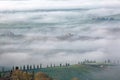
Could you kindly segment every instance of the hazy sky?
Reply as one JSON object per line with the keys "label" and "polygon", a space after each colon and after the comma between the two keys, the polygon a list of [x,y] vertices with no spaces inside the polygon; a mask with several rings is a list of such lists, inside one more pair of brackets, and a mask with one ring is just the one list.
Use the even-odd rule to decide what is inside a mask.
{"label": "hazy sky", "polygon": [[93,7],[91,8],[104,7],[115,7],[119,8],[120,7],[120,3],[119,0],[83,0],[85,1],[81,0],[0,0],[0,10],[21,10],[36,9],[44,9],[55,8],[53,9],[57,8],[55,9],[62,8],[89,8]]}
{"label": "hazy sky", "polygon": [[[41,63],[45,64],[58,63],[64,63],[68,62],[73,63],[86,59],[102,61],[101,60],[109,59],[116,60],[120,58],[120,53],[119,55],[120,49],[120,35],[119,37],[120,31],[120,1],[118,0],[0,0],[0,65],[14,65],[33,64],[37,64]],[[105,18],[103,17],[107,18],[105,20],[101,20],[101,18]],[[110,18],[114,18],[111,21]]]}

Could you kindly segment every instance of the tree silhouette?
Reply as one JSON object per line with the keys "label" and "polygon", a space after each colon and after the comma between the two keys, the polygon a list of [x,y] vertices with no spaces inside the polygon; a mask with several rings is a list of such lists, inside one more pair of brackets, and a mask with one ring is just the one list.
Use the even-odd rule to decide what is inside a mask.
{"label": "tree silhouette", "polygon": [[32,69],[32,65],[30,65],[30,71]]}
{"label": "tree silhouette", "polygon": [[33,69],[35,69],[35,65],[33,65]]}
{"label": "tree silhouette", "polygon": [[24,64],[23,69],[24,71],[26,69]]}
{"label": "tree silhouette", "polygon": [[29,70],[29,65],[27,65],[27,70]]}
{"label": "tree silhouette", "polygon": [[37,65],[37,69],[39,69],[39,65]]}
{"label": "tree silhouette", "polygon": [[40,68],[42,68],[42,64],[40,64]]}

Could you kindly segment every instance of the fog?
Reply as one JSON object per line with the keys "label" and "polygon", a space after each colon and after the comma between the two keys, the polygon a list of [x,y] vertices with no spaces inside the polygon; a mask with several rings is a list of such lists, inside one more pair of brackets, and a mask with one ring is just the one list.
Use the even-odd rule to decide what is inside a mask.
{"label": "fog", "polygon": [[[120,8],[119,4],[120,4],[119,0],[110,1],[108,0],[90,0],[92,1],[84,0],[64,0],[66,1],[60,0],[22,0],[23,1],[15,0],[0,0],[0,65],[7,66],[17,65],[32,64],[39,64],[41,63],[46,65],[47,64],[56,63],[54,64],[64,63],[68,62],[72,64],[86,59],[99,61],[103,61],[107,59],[116,60],[120,58],[119,50],[120,44],[120,35],[119,37],[120,31],[120,22],[119,24],[120,18]],[[103,19],[104,17],[109,19],[100,20]],[[114,18],[110,20],[109,18]]]}
{"label": "fog", "polygon": [[120,7],[120,3],[119,0],[110,1],[108,0],[94,0],[88,1],[90,0],[83,0],[85,1],[81,0],[74,0],[76,1],[72,0],[0,0],[0,4],[1,4],[0,6],[0,10],[21,10],[36,9],[53,9],[68,8],[102,8],[100,7],[105,8],[118,8]]}
{"label": "fog", "polygon": [[95,72],[92,73],[92,74],[93,79],[97,80],[95,79],[100,80],[106,80],[104,79],[109,80],[119,80],[120,78],[119,74],[120,72],[120,66],[111,66],[101,71]]}

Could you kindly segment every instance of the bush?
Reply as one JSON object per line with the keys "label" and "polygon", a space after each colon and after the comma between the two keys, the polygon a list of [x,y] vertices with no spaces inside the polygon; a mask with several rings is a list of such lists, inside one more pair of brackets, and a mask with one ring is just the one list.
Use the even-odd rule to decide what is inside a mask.
{"label": "bush", "polygon": [[54,80],[47,75],[47,74],[40,72],[38,72],[35,76],[35,80]]}
{"label": "bush", "polygon": [[30,73],[24,72],[20,70],[16,70],[12,72],[12,77],[11,75],[12,80],[31,80],[32,78],[32,74]]}
{"label": "bush", "polygon": [[71,79],[73,80],[80,80],[76,77],[75,77],[73,78]]}

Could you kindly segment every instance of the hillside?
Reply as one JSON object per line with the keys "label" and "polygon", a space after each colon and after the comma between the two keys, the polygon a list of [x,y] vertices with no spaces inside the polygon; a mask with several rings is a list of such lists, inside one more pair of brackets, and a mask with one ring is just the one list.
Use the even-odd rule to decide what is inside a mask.
{"label": "hillside", "polygon": [[[66,66],[58,66],[43,68],[38,68],[25,70],[25,71],[33,73],[34,70],[34,73],[40,72],[43,72],[47,74],[48,75],[54,79],[52,80],[119,80],[120,78],[120,74],[119,76],[120,70],[120,65],[106,64],[99,63],[101,64],[93,63],[92,64],[90,63],[88,64],[78,64]],[[34,75],[36,74],[32,74]]]}
{"label": "hillside", "polygon": [[72,78],[76,78],[75,77],[80,79],[81,80],[96,80],[95,76],[94,78],[93,75],[94,77],[93,73],[98,73],[102,71],[104,71],[104,69],[108,67],[107,66],[106,64],[103,68],[103,65],[102,67],[99,65],[83,65],[79,64],[81,65],[76,64],[78,65],[73,65],[66,67],[58,67],[50,68],[52,67],[48,68],[44,68],[46,69],[42,68],[44,69],[35,70],[35,72],[40,72],[38,71],[44,72],[56,80],[71,80]]}

